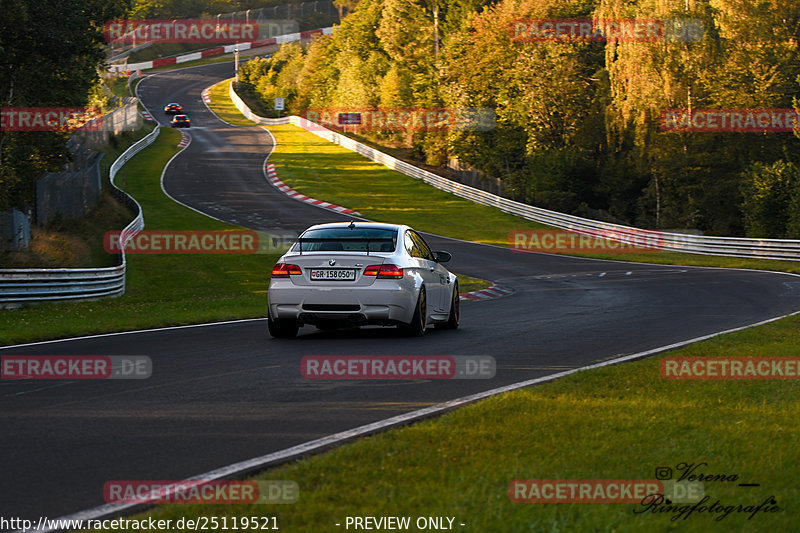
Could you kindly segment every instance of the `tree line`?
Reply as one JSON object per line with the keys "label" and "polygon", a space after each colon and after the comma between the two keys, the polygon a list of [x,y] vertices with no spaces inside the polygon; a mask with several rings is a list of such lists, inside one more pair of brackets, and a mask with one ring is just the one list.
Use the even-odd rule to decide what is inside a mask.
{"label": "tree line", "polygon": [[[651,228],[700,230],[709,234],[800,239],[800,141],[796,132],[665,132],[660,124],[663,109],[715,109],[800,108],[800,0],[774,0],[766,4],[739,0],[515,0],[457,2],[453,0],[361,0],[330,36],[321,36],[304,48],[295,43],[285,45],[271,58],[247,62],[239,71],[240,87],[270,106],[274,96],[286,97],[289,112],[299,114],[310,108],[491,108],[497,115],[496,127],[488,131],[386,131],[367,134],[375,142],[409,148],[424,163],[444,166],[452,157],[482,172],[486,179],[501,179],[508,196],[537,206]],[[549,19],[646,20],[689,20],[702,32],[680,39],[543,42],[522,42],[510,30],[517,21]]]}

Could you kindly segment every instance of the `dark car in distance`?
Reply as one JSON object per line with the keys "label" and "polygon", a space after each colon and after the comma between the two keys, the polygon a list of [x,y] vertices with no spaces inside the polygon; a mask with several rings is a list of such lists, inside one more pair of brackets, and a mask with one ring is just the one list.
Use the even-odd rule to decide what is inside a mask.
{"label": "dark car in distance", "polygon": [[171,122],[172,127],[179,128],[179,127],[190,128],[191,126],[191,122],[188,116],[184,115],[175,115]]}

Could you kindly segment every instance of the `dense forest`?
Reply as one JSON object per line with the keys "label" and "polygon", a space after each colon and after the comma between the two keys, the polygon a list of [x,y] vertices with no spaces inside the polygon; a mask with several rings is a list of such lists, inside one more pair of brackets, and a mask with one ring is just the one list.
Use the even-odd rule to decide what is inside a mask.
{"label": "dense forest", "polygon": [[[444,165],[453,158],[482,172],[485,179],[501,179],[509,197],[547,208],[650,228],[695,229],[711,234],[800,239],[800,142],[797,133],[665,132],[658,126],[663,109],[800,108],[800,0],[500,0],[496,2],[441,0],[361,0],[330,36],[322,36],[305,48],[289,43],[271,58],[245,63],[240,72],[240,85],[270,105],[274,96],[286,97],[289,111],[298,115],[311,108],[493,108],[498,122],[491,131],[371,131],[371,141],[408,148],[429,165]],[[552,19],[693,19],[703,29],[696,39],[664,39],[651,42],[612,40],[605,42],[521,42],[509,30],[517,20]]]}

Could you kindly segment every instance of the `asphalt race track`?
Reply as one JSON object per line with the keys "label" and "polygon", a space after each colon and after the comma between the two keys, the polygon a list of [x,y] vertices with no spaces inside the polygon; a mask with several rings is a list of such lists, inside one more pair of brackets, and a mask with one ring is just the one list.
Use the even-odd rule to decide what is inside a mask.
{"label": "asphalt race track", "polygon": [[[456,331],[429,330],[424,338],[404,338],[388,327],[323,333],[306,326],[296,340],[272,340],[261,320],[123,334],[2,349],[1,355],[147,355],[153,360],[153,376],[146,380],[96,381],[0,381],[0,469],[3,473],[0,515],[26,518],[63,516],[103,504],[103,484],[110,480],[177,480],[450,399],[752,323],[800,310],[800,277],[774,273],[636,264],[513,252],[499,248],[429,236],[433,249],[447,249],[455,256],[448,267],[457,272],[492,280],[517,290],[513,295],[495,300],[462,303],[462,327]],[[179,101],[192,120],[191,145],[172,162],[165,175],[165,189],[179,201],[218,218],[259,230],[282,229],[301,230],[313,223],[347,218],[288,198],[271,187],[263,175],[263,163],[270,150],[270,136],[260,128],[231,127],[215,118],[201,101],[200,90],[232,74],[232,64],[226,63],[158,74],[140,82],[140,97],[154,116],[167,125],[162,109],[167,102]],[[299,362],[303,355],[493,355],[499,366],[492,380],[411,381],[319,381],[302,379]]]}

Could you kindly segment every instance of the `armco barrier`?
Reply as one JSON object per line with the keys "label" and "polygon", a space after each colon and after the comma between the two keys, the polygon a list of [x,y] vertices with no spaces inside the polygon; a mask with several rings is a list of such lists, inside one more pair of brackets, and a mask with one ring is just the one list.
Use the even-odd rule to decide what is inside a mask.
{"label": "armco barrier", "polygon": [[412,165],[295,115],[278,119],[268,119],[254,114],[235,92],[231,83],[229,93],[233,102],[243,115],[254,122],[264,125],[290,124],[301,127],[328,141],[338,144],[367,158],[445,191],[480,204],[497,208],[502,211],[557,228],[620,242],[634,242],[643,235],[656,235],[659,249],[686,253],[765,259],[800,260],[800,240],[763,239],[705,236],[645,230],[621,225],[602,222],[547,210],[498,196],[442,177]]}
{"label": "armco barrier", "polygon": [[[27,302],[80,299],[119,296],[125,292],[126,259],[124,253],[120,255],[119,265],[112,267],[76,269],[0,269],[0,307],[11,307]],[[137,201],[114,185],[115,174],[129,159],[156,139],[160,130],[157,126],[151,133],[127,149],[112,165],[109,172],[112,194],[120,201],[138,214],[122,231],[123,245],[145,227],[141,207]]]}

